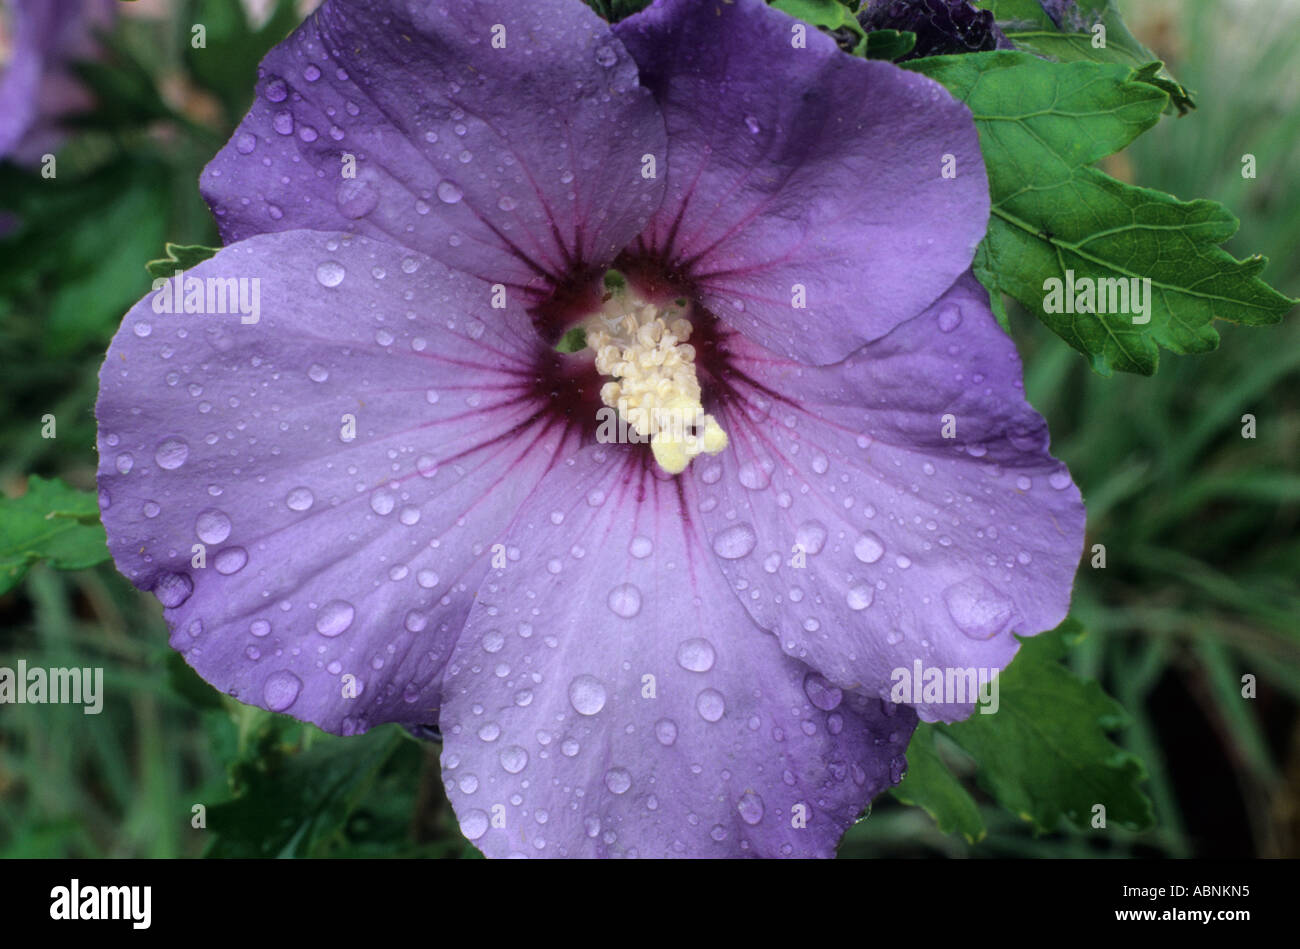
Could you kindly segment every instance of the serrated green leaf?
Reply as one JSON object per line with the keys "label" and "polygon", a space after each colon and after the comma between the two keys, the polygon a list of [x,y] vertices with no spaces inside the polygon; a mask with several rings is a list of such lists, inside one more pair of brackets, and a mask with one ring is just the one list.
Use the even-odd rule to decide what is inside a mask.
{"label": "serrated green leaf", "polygon": [[[1050,57],[1060,62],[1089,61],[1137,67],[1153,64],[1153,69],[1137,79],[1155,85],[1168,94],[1173,105],[1181,114],[1196,107],[1190,93],[1167,72],[1154,54],[1132,35],[1124,23],[1113,0],[1078,0],[1069,7],[1059,28],[1046,13],[1038,0],[975,0],[975,5],[992,11],[999,26],[1016,47]],[[1105,28],[1102,34],[1094,30],[1099,25]]]}
{"label": "serrated green leaf", "polygon": [[[1180,354],[1208,352],[1218,345],[1214,319],[1253,325],[1276,323],[1296,303],[1258,279],[1266,261],[1258,256],[1240,262],[1218,247],[1236,231],[1237,221],[1223,206],[1204,200],[1184,202],[1162,192],[1126,185],[1089,166],[1121,148],[1157,121],[1167,96],[1156,87],[1135,80],[1127,67],[1087,62],[1053,64],[1024,53],[998,52],[918,59],[904,65],[936,79],[972,109],[989,177],[992,212],[987,236],[976,253],[975,271],[988,288],[1014,297],[1075,348],[1089,357],[1095,370],[1105,376],[1116,369],[1150,375],[1157,369],[1159,345]],[[1047,279],[1066,280],[1069,270],[1077,280],[1151,279],[1146,323],[1134,323],[1135,313],[1047,313]]]}
{"label": "serrated green leaf", "polygon": [[1079,828],[1090,828],[1095,805],[1104,805],[1107,824],[1138,831],[1154,824],[1151,802],[1138,786],[1146,777],[1141,761],[1111,742],[1107,733],[1126,726],[1129,720],[1121,705],[1104,693],[1097,682],[1080,678],[1059,662],[1084,633],[1077,621],[1068,620],[1052,632],[1024,639],[1016,658],[998,677],[998,706],[991,715],[978,711],[962,723],[934,725],[937,732],[950,738],[976,761],[976,781],[1005,808],[1047,833],[1057,829],[1063,817]]}
{"label": "serrated green leaf", "polygon": [[147,261],[146,268],[152,278],[168,278],[179,272],[185,271],[215,255],[219,249],[200,245],[180,245],[172,243],[165,243],[165,252],[168,257]]}
{"label": "serrated green leaf", "polygon": [[26,494],[17,498],[0,498],[0,594],[6,593],[17,585],[32,564],[43,561],[58,569],[79,569],[99,563],[109,558],[104,529],[100,523],[97,499],[92,493],[75,490],[58,479],[47,480],[38,476],[31,476]]}
{"label": "serrated green leaf", "polygon": [[908,771],[902,782],[892,789],[893,796],[906,804],[920,807],[933,818],[941,831],[945,833],[959,832],[972,844],[985,837],[986,828],[976,802],[940,758],[935,745],[936,733],[934,726],[923,723],[917,727],[906,752]]}

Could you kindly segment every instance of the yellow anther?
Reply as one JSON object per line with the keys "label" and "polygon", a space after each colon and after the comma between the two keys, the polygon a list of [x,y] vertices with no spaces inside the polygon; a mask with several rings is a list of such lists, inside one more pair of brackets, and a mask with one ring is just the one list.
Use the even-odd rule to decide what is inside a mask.
{"label": "yellow anther", "polygon": [[661,311],[659,307],[615,293],[586,324],[586,344],[594,352],[597,371],[614,379],[604,384],[599,392],[603,403],[616,409],[623,420],[643,438],[648,438],[655,461],[667,472],[678,475],[700,453],[716,454],[725,448],[729,439],[714,417],[703,412],[700,387],[694,363],[697,350],[686,342],[692,334],[692,326],[674,307]]}

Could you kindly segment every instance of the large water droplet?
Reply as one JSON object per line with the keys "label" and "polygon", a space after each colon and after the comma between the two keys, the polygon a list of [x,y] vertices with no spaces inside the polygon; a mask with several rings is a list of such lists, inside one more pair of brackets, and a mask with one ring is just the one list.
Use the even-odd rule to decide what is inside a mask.
{"label": "large water droplet", "polygon": [[345,268],[336,261],[324,261],[317,266],[316,277],[319,283],[328,288],[336,287],[342,282],[346,274]]}
{"label": "large water droplet", "polygon": [[989,639],[1005,630],[1013,618],[1015,610],[1013,601],[980,577],[970,577],[946,587],[942,595],[949,614],[959,629],[969,638],[981,640]]}
{"label": "large water droplet", "polygon": [[614,587],[609,593],[607,602],[610,609],[617,615],[623,618],[632,618],[640,612],[642,601],[641,592],[638,587],[630,583],[625,583]]}
{"label": "large water droplet", "polygon": [[675,743],[678,733],[678,727],[674,721],[668,718],[664,718],[657,721],[654,727],[656,738],[662,746],[670,746]]}
{"label": "large water droplet", "polygon": [[860,562],[868,564],[874,563],[880,559],[884,552],[884,542],[873,532],[867,530],[854,544],[854,554]]}
{"label": "large water droplet", "polygon": [[569,699],[574,709],[582,715],[590,716],[598,714],[605,706],[607,699],[607,692],[602,682],[594,676],[585,674],[575,677],[571,682],[569,688]]}
{"label": "large water droplet", "polygon": [[605,775],[605,785],[613,794],[623,794],[631,787],[632,781],[631,775],[626,769],[619,767],[608,769]]}
{"label": "large water droplet", "polygon": [[742,820],[748,825],[756,825],[761,822],[765,809],[761,797],[752,791],[746,791],[738,801],[737,808]]}
{"label": "large water droplet", "polygon": [[528,754],[525,749],[517,745],[512,745],[502,750],[499,757],[502,768],[510,774],[516,774],[524,770],[528,762]]}
{"label": "large water droplet", "polygon": [[803,551],[810,555],[816,555],[822,550],[827,536],[827,530],[824,524],[816,520],[811,520],[800,525],[796,532],[795,539]]}
{"label": "large water droplet", "polygon": [[445,179],[436,186],[436,193],[439,199],[446,204],[455,204],[462,200],[464,194],[462,189],[450,180]]}
{"label": "large water droplet", "polygon": [[302,688],[302,682],[294,673],[287,670],[282,670],[271,674],[265,681],[263,687],[263,699],[268,709],[278,712],[286,710],[295,702]]}
{"label": "large water droplet", "polygon": [[336,193],[336,202],[341,214],[350,219],[359,219],[374,210],[379,200],[378,190],[370,185],[365,178],[349,178],[342,181]]}
{"label": "large water droplet", "polygon": [[189,446],[182,438],[172,436],[165,439],[158,444],[155,451],[155,461],[159,467],[168,470],[173,470],[182,466],[188,458]]}
{"label": "large water droplet", "polygon": [[242,547],[228,547],[218,552],[214,559],[214,566],[218,573],[225,575],[231,575],[238,572],[246,565],[248,558],[247,551]]}
{"label": "large water droplet", "polygon": [[814,706],[824,711],[832,711],[840,705],[843,697],[842,690],[830,684],[824,677],[817,673],[811,672],[804,677],[803,687],[805,694]]}
{"label": "large water droplet", "polygon": [[196,519],[195,528],[196,533],[200,540],[207,544],[220,544],[229,537],[232,527],[230,520],[224,512],[214,509],[209,509],[200,513]]}
{"label": "large water droplet", "polygon": [[479,809],[472,809],[464,814],[460,822],[460,828],[463,835],[470,841],[476,841],[484,835],[489,827],[489,817],[487,813]]}
{"label": "large water droplet", "polygon": [[938,316],[938,322],[940,330],[946,333],[951,332],[959,326],[962,320],[960,308],[955,304],[947,304],[940,312]]}
{"label": "large water droplet", "polygon": [[725,700],[721,693],[713,689],[705,689],[697,695],[696,705],[697,711],[703,719],[711,723],[719,721],[725,712]]}
{"label": "large water droplet", "polygon": [[293,511],[300,512],[308,510],[314,504],[314,496],[310,489],[301,486],[291,490],[287,495],[285,503]]}
{"label": "large water droplet", "polygon": [[846,593],[846,602],[850,609],[858,611],[868,608],[874,600],[874,590],[869,584],[857,584]]}
{"label": "large water droplet", "polygon": [[739,523],[731,526],[721,531],[713,538],[712,545],[716,554],[724,559],[733,560],[745,557],[754,549],[757,539],[754,529],[748,523]]}
{"label": "large water droplet", "polygon": [[340,635],[350,627],[355,617],[355,609],[352,604],[344,600],[338,599],[327,602],[318,612],[315,627],[320,634],[331,638]]}
{"label": "large water droplet", "polygon": [[685,670],[696,672],[706,672],[713,667],[716,657],[715,649],[708,640],[703,638],[692,638],[682,642],[679,646],[677,652],[677,661]]}
{"label": "large water droplet", "polygon": [[153,588],[153,592],[165,608],[175,608],[181,605],[189,598],[193,591],[193,582],[186,574],[166,573],[159,577]]}

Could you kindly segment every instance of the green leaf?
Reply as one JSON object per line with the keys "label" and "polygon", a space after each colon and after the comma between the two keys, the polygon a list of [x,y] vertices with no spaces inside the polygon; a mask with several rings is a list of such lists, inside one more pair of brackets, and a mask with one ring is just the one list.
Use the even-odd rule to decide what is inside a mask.
{"label": "green leaf", "polygon": [[[1016,47],[1050,57],[1060,62],[1089,61],[1141,67],[1151,63],[1158,58],[1131,34],[1124,23],[1113,0],[1078,0],[1068,8],[1059,29],[1036,0],[975,0],[975,5],[992,11],[999,26]],[[1157,62],[1150,72],[1137,80],[1150,83],[1169,94],[1172,104],[1182,114],[1195,107],[1190,93]],[[1104,32],[1096,32],[1098,26],[1104,27]]]}
{"label": "green leaf", "polygon": [[104,530],[99,521],[99,511],[95,495],[74,489],[57,479],[47,480],[34,475],[28,481],[28,492],[19,498],[0,498],[0,594],[6,593],[17,585],[32,564],[43,561],[58,569],[79,569],[95,565],[109,558]]}
{"label": "green leaf", "polygon": [[[1159,345],[1178,354],[1209,352],[1218,346],[1215,318],[1250,325],[1276,324],[1295,303],[1258,278],[1267,261],[1259,255],[1240,262],[1218,247],[1236,231],[1237,220],[1219,204],[1203,200],[1184,202],[1162,192],[1126,185],[1089,166],[1123,147],[1158,120],[1167,96],[1127,67],[1087,62],[1056,64],[1020,52],[998,52],[916,59],[904,65],[936,79],[972,109],[989,177],[992,211],[988,233],[974,260],[975,273],[990,291],[1012,295],[1075,348],[1090,358],[1094,370],[1106,376],[1116,369],[1150,375],[1157,369]],[[1087,280],[1151,279],[1145,323],[1134,323],[1137,314],[1048,312],[1048,279],[1067,280],[1066,270]]]}
{"label": "green leaf", "polygon": [[152,260],[146,263],[146,268],[152,278],[168,278],[179,272],[185,271],[215,255],[219,249],[200,245],[180,245],[172,243],[165,243],[165,251],[168,257]]}
{"label": "green leaf", "polygon": [[395,726],[377,729],[361,737],[338,738],[280,716],[240,708],[239,714],[252,714],[256,720],[245,758],[235,766],[234,779],[239,790],[234,800],[207,807],[207,829],[216,836],[205,855],[212,858],[311,857],[337,835],[383,766],[406,740]]}
{"label": "green leaf", "polygon": [[875,30],[867,34],[864,55],[869,59],[897,60],[911,51],[916,44],[916,34],[908,31],[886,30]]}
{"label": "green leaf", "polygon": [[[1016,658],[998,677],[998,709],[990,715],[978,711],[964,722],[934,725],[937,732],[951,739],[976,761],[976,782],[1007,809],[1033,824],[1036,831],[1056,831],[1063,817],[1079,828],[1090,828],[1095,804],[1104,805],[1107,824],[1138,831],[1154,824],[1151,802],[1138,787],[1146,775],[1141,761],[1111,742],[1107,733],[1125,727],[1130,720],[1120,705],[1102,691],[1097,682],[1080,678],[1059,662],[1084,634],[1077,621],[1068,620],[1052,632],[1024,639]],[[954,796],[935,775],[922,747],[920,759],[923,773],[911,793],[921,801],[945,804],[944,819],[954,823],[962,812],[949,800]]]}
{"label": "green leaf", "polygon": [[[253,29],[241,0],[195,0],[190,18],[184,19],[184,54],[187,66],[198,82],[220,98],[232,122],[238,120],[247,110],[253,98],[258,64],[270,49],[286,37],[301,21],[295,0],[276,0],[267,19],[258,30]],[[191,24],[205,26],[204,47],[194,48]]]}
{"label": "green leaf", "polygon": [[854,55],[862,53],[866,47],[865,33],[850,9],[838,0],[769,0],[771,6],[807,23],[832,32],[846,30],[856,38],[851,41]]}
{"label": "green leaf", "polygon": [[917,728],[907,749],[908,770],[904,780],[891,791],[892,795],[903,803],[920,807],[933,818],[941,831],[945,833],[959,832],[972,844],[985,837],[986,829],[977,804],[941,759],[935,746],[936,736],[935,726],[923,723]]}

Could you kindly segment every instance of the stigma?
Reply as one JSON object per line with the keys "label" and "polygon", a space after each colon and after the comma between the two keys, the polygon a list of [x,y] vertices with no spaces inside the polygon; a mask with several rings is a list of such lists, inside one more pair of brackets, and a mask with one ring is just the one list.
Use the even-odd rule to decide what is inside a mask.
{"label": "stigma", "polygon": [[670,474],[679,474],[701,453],[716,454],[726,448],[729,438],[713,416],[703,411],[695,363],[695,348],[688,343],[693,328],[681,306],[660,307],[637,298],[627,291],[611,294],[600,311],[585,322],[586,344],[594,353],[597,372],[612,378],[601,387],[600,398],[605,405],[614,408],[627,425],[649,443],[657,465]]}

